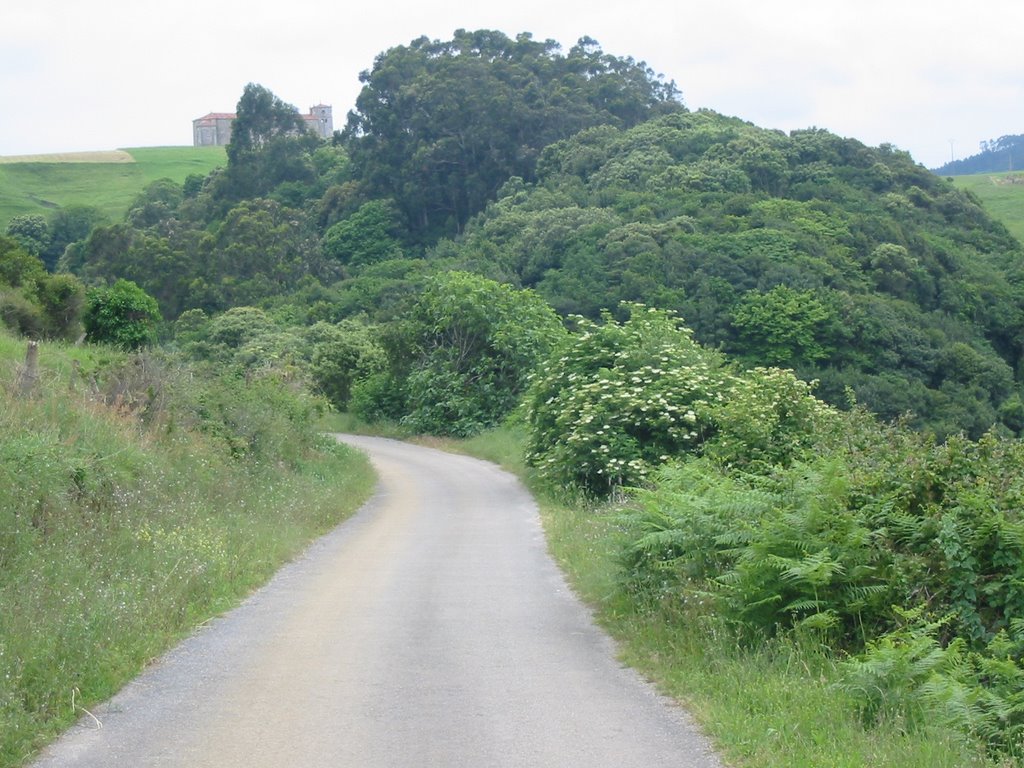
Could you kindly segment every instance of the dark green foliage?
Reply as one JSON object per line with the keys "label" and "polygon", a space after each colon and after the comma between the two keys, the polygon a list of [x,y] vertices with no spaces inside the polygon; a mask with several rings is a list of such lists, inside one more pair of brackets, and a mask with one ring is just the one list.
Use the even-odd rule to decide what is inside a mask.
{"label": "dark green foliage", "polygon": [[231,141],[227,148],[228,166],[221,182],[220,191],[225,197],[234,200],[267,195],[282,184],[297,183],[308,186],[315,180],[316,176],[310,156],[322,142],[308,131],[296,108],[283,102],[265,87],[250,82],[245,88],[236,108],[236,118],[233,123]]}
{"label": "dark green foliage", "polygon": [[[741,356],[750,365],[791,365],[805,380],[821,379],[820,395],[843,407],[849,387],[861,402],[887,418],[913,411],[915,424],[943,435],[964,431],[976,438],[999,419],[1001,405],[1020,385],[1006,378],[1021,362],[1020,332],[1024,327],[1024,251],[1003,229],[987,218],[976,202],[887,145],[876,149],[817,130],[783,135],[709,112],[679,113],[648,121],[629,130],[597,127],[545,148],[539,160],[535,185],[512,180],[455,244],[436,249],[447,257],[534,288],[560,311],[595,317],[624,299],[677,310],[701,342]],[[967,345],[979,358],[962,372],[948,363],[956,345]]]}
{"label": "dark green foliage", "polygon": [[0,320],[9,328],[31,338],[53,338],[72,339],[77,337],[84,304],[84,287],[75,276],[64,274],[50,275],[39,258],[28,253],[12,238],[0,237]]}
{"label": "dark green foliage", "polygon": [[81,322],[85,305],[85,287],[75,276],[66,274],[54,274],[39,283],[37,289],[37,298],[47,322],[47,333],[49,337],[72,341],[77,338],[81,330]]}
{"label": "dark green foliage", "polygon": [[162,179],[150,183],[136,198],[132,203],[126,215],[127,222],[136,228],[141,229],[153,227],[165,222],[173,216],[185,197],[182,186],[169,179]]}
{"label": "dark green foliage", "polygon": [[837,321],[832,311],[810,291],[798,292],[786,286],[777,286],[767,293],[751,291],[743,295],[732,314],[731,323],[737,333],[736,350],[753,362],[791,367],[801,364],[809,364],[830,357],[833,350],[825,347],[822,342]]}
{"label": "dark green foliage", "polygon": [[400,232],[397,219],[397,212],[393,203],[387,200],[374,200],[361,205],[353,214],[331,226],[325,233],[323,239],[324,255],[350,267],[357,267],[402,257],[402,250],[398,236]]}
{"label": "dark green foliage", "polygon": [[[830,414],[827,429],[797,430],[810,442],[788,463],[737,464],[714,453],[718,435],[705,443],[705,458],[687,458],[663,468],[622,517],[628,543],[623,553],[624,585],[642,602],[685,611],[702,602],[752,643],[775,633],[792,631],[852,655],[845,685],[861,701],[866,721],[899,718],[907,728],[936,725],[958,729],[1001,752],[1020,757],[1019,733],[1024,726],[1022,619],[1024,612],[1024,526],[1020,516],[1024,471],[1024,443],[988,435],[978,442],[956,437],[940,445],[900,425],[884,427],[860,411]],[[749,442],[741,438],[727,455]]]}
{"label": "dark green foliage", "polygon": [[674,86],[660,82],[644,64],[604,54],[593,40],[583,39],[565,55],[554,41],[535,42],[526,32],[512,40],[498,31],[456,31],[451,41],[431,41],[425,36],[377,56],[372,69],[360,74],[364,85],[344,132],[356,173],[369,197],[394,198],[405,218],[407,229],[416,240],[428,241],[460,231],[470,216],[481,210],[510,176],[532,179],[537,158],[544,146],[590,126],[608,123],[628,127],[661,112],[681,109]]}
{"label": "dark green foliage", "polygon": [[28,214],[13,217],[7,225],[5,234],[14,239],[28,252],[34,256],[41,257],[49,247],[51,238],[48,226],[44,217],[37,214]]}
{"label": "dark green foliage", "polygon": [[845,662],[842,688],[860,703],[861,714],[868,727],[887,720],[899,720],[909,729],[928,727],[960,731],[980,742],[989,753],[1017,765],[1024,755],[1024,623],[1016,618],[1008,630],[1002,630],[981,650],[972,650],[959,638],[947,643],[942,640],[953,614],[931,620],[919,609],[896,611],[901,624],[897,629],[870,643],[863,655]]}
{"label": "dark green foliage", "polygon": [[28,287],[46,275],[45,267],[40,259],[32,254],[23,247],[19,241],[11,237],[0,236],[0,285],[5,285],[11,287]]}
{"label": "dark green foliage", "polygon": [[353,385],[385,370],[386,355],[377,341],[378,330],[354,320],[346,320],[335,325],[323,322],[316,323],[307,330],[306,337],[311,347],[310,374],[316,389],[338,409],[343,410],[348,407]]}
{"label": "dark green foliage", "polygon": [[745,364],[790,366],[828,402],[845,408],[848,393],[887,420],[910,414],[911,424],[943,436],[962,432],[977,438],[993,425],[1017,433],[1024,332],[1024,254],[1005,229],[992,223],[975,201],[886,144],[877,149],[815,129],[783,134],[716,114],[683,110],[674,88],[633,60],[610,57],[586,39],[563,54],[554,42],[459,30],[450,41],[417,40],[379,55],[342,139],[324,143],[300,132],[296,111],[259,85],[245,88],[228,169],[182,188],[160,181],[138,199],[126,223],[103,227],[66,247],[59,264],[91,285],[129,278],[157,299],[168,320],[193,307],[213,313],[244,304],[282,309],[298,323],[332,322],[363,313],[376,322],[391,322],[428,275],[453,268],[537,291],[557,312],[595,318],[626,300],[669,309],[681,315],[700,343],[739,356]]}
{"label": "dark green foliage", "polygon": [[109,343],[132,351],[155,342],[157,327],[161,318],[156,300],[131,281],[119,280],[110,288],[98,287],[87,291],[85,312],[83,320],[88,340],[99,343]]}
{"label": "dark green foliage", "polygon": [[106,217],[99,209],[89,206],[69,206],[57,210],[53,215],[49,224],[50,242],[42,257],[49,270],[55,271],[58,262],[67,247],[73,243],[84,241],[95,226],[107,223]]}
{"label": "dark green foliage", "polygon": [[469,435],[498,423],[512,411],[525,388],[531,372],[564,332],[554,312],[537,296],[469,273],[451,272],[431,278],[408,312],[386,329],[381,341],[387,353],[388,371],[370,377],[352,392],[354,408],[365,417],[382,415],[400,419],[415,431],[436,434]]}
{"label": "dark green foliage", "polygon": [[46,324],[40,306],[26,298],[23,293],[0,288],[0,322],[9,329],[28,338],[41,338],[44,334]]}
{"label": "dark green foliage", "polygon": [[296,290],[306,277],[328,278],[335,272],[324,262],[310,220],[301,212],[264,198],[249,199],[227,209],[220,220],[188,220],[189,210],[179,188],[170,189],[164,181],[146,190],[130,214],[131,223],[95,227],[81,247],[68,249],[60,265],[91,282],[111,281],[120,278],[132,280],[156,298],[167,317],[175,317],[189,307],[212,311],[253,303]]}
{"label": "dark green foliage", "polygon": [[[938,446],[900,426],[883,427],[856,412],[832,422],[837,434],[821,434],[810,444],[818,459],[807,455],[785,468],[775,462],[753,474],[738,471],[729,463],[684,465],[660,475],[657,490],[643,492],[644,503],[665,512],[679,528],[725,532],[714,543],[718,572],[699,574],[714,583],[724,611],[761,632],[819,615],[822,628],[841,627],[834,640],[853,647],[891,627],[890,605],[925,606],[931,615],[953,614],[948,628],[973,645],[983,644],[1024,613],[1024,538],[1024,525],[1018,515],[1024,454],[1023,444],[988,436],[976,443],[958,437]],[[692,491],[690,487],[705,488],[721,475],[724,489],[735,499],[749,493],[763,502],[758,508],[716,507],[715,492]],[[708,559],[706,551],[675,550],[671,556],[684,574],[695,574],[687,558]],[[885,597],[864,602],[878,591]],[[708,476],[695,484],[695,472]]]}

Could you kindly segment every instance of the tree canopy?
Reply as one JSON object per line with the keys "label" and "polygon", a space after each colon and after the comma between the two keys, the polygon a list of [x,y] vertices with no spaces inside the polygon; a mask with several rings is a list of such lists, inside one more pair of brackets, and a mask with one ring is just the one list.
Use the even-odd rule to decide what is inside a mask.
{"label": "tree canopy", "polygon": [[682,109],[674,84],[663,82],[641,62],[605,54],[595,41],[585,37],[565,55],[554,41],[537,42],[526,32],[512,39],[497,31],[457,31],[451,41],[438,41],[422,37],[382,53],[360,78],[364,85],[343,133],[365,196],[393,198],[404,215],[410,234],[420,242],[459,232],[472,215],[481,210],[510,176],[531,179],[541,150],[550,143],[596,125],[632,126],[654,115]]}
{"label": "tree canopy", "polygon": [[[561,312],[595,317],[626,299],[677,311],[701,343],[720,347],[753,365],[784,365],[819,383],[819,394],[836,405],[849,402],[848,391],[887,419],[913,413],[917,424],[948,434],[964,430],[975,437],[1002,418],[999,411],[1012,399],[1024,320],[1024,252],[1004,227],[991,221],[975,201],[889,146],[874,148],[818,130],[798,131],[788,136],[705,111],[654,118],[631,129],[595,127],[547,147],[539,159],[535,184],[511,180],[485,212],[470,222],[464,235],[436,251],[462,265],[534,288]],[[970,349],[971,365],[953,363]]]}
{"label": "tree canopy", "polygon": [[[972,199],[889,145],[872,148],[816,128],[784,134],[708,111],[687,112],[675,88],[635,60],[610,56],[587,38],[564,53],[555,42],[461,29],[448,42],[422,38],[382,53],[363,77],[363,88],[343,134],[326,141],[300,131],[298,113],[261,86],[248,85],[239,103],[239,122],[227,169],[180,185],[158,180],[141,194],[124,222],[94,228],[87,239],[66,246],[59,264],[93,285],[129,279],[157,299],[168,321],[193,308],[212,313],[243,305],[258,306],[305,325],[365,316],[382,343],[393,335],[435,275],[457,270],[533,291],[564,317],[578,314],[593,320],[629,301],[676,312],[700,344],[731,354],[747,366],[781,365],[818,384],[817,395],[842,408],[855,399],[886,419],[904,418],[941,435],[1024,429],[1020,377],[1024,332],[1024,256],[1019,243]],[[396,397],[377,401],[354,383],[354,399],[395,415],[407,382],[382,389]]]}

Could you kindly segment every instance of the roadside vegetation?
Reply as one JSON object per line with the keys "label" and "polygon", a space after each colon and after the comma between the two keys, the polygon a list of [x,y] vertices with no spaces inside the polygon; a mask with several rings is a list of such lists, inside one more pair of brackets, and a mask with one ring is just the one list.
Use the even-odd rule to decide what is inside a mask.
{"label": "roadside vegetation", "polygon": [[[692,343],[689,332],[664,314],[634,307],[630,321],[583,329],[539,368],[524,405],[504,427],[446,447],[494,460],[521,475],[539,498],[551,550],[601,623],[621,642],[622,657],[690,709],[734,766],[1007,766],[1021,763],[1024,720],[1020,585],[1024,525],[1019,515],[1024,449],[1019,441],[990,435],[977,442],[958,437],[940,444],[900,424],[884,425],[860,409],[839,412],[823,403],[787,371],[742,371]],[[641,447],[663,451],[673,435],[673,418],[686,429],[682,447],[651,459]],[[648,440],[636,441],[637,429],[648,430]]]}
{"label": "roadside vegetation", "polygon": [[0,767],[20,766],[46,742],[141,671],[144,665],[205,620],[233,606],[316,536],[332,528],[370,494],[372,473],[361,455],[321,438],[313,427],[322,405],[273,372],[247,381],[234,370],[214,376],[160,351],[131,353],[109,346],[72,347],[55,341],[40,344],[36,376],[26,381],[25,341],[0,330],[0,601]]}

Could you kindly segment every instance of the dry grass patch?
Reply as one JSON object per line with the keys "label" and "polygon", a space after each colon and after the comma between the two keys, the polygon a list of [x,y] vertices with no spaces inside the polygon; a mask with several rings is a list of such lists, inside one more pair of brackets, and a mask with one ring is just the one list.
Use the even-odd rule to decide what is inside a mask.
{"label": "dry grass patch", "polygon": [[123,150],[112,150],[110,151],[96,151],[7,156],[0,156],[0,163],[8,164],[17,163],[134,163],[135,159],[127,152]]}

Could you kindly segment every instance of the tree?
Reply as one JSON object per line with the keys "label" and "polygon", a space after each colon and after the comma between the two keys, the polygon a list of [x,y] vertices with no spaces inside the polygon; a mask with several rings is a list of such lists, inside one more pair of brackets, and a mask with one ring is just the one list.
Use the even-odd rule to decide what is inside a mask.
{"label": "tree", "polygon": [[41,257],[48,248],[50,241],[50,234],[45,218],[37,214],[24,214],[13,217],[9,222],[6,228],[7,236],[14,238],[22,247],[32,255]]}
{"label": "tree", "polygon": [[105,214],[97,208],[85,205],[71,205],[57,210],[53,215],[49,224],[50,234],[50,242],[43,256],[44,263],[50,271],[55,271],[58,262],[68,245],[85,240],[94,227],[107,222]]}
{"label": "tree", "polygon": [[132,282],[121,279],[110,287],[91,288],[86,294],[86,309],[83,319],[88,339],[93,342],[111,344],[130,350],[138,349],[155,341],[157,328],[161,318],[156,300]]}
{"label": "tree", "polygon": [[46,274],[45,267],[40,259],[26,250],[19,240],[8,236],[0,236],[0,284],[15,287],[32,287],[37,280],[43,278]]}
{"label": "tree", "polygon": [[787,286],[780,285],[765,293],[751,291],[744,296],[733,313],[732,322],[739,336],[741,351],[750,359],[763,364],[788,366],[803,362],[812,362],[827,357],[831,351],[823,342],[833,318],[829,308],[811,292],[794,290]]}
{"label": "tree", "polygon": [[470,273],[450,272],[433,277],[405,315],[386,329],[381,339],[388,356],[388,371],[355,387],[353,398],[359,400],[364,413],[393,411],[413,430],[434,434],[469,435],[500,422],[514,408],[525,389],[531,372],[564,332],[555,312],[533,291],[522,291]]}
{"label": "tree", "polygon": [[326,232],[323,239],[323,245],[325,256],[352,267],[356,267],[401,257],[402,251],[400,243],[396,236],[398,229],[397,212],[391,200],[375,200],[364,204],[349,217],[332,225]]}
{"label": "tree", "polygon": [[71,341],[77,338],[81,330],[81,322],[85,304],[85,287],[77,277],[69,274],[55,274],[48,276],[38,284],[37,291],[38,300],[46,320],[46,335]]}
{"label": "tree", "polygon": [[255,303],[261,299],[287,292],[298,285],[300,279],[308,275],[329,276],[314,234],[300,213],[268,199],[256,198],[239,203],[231,209],[209,237],[204,239],[201,247],[207,259],[204,276],[219,298],[217,307]]}
{"label": "tree", "polygon": [[386,363],[385,350],[376,342],[377,329],[354,320],[349,319],[337,324],[322,322],[314,324],[306,333],[306,339],[312,346],[310,372],[315,386],[337,409],[347,409],[354,384],[384,370]]}
{"label": "tree", "polygon": [[228,166],[224,176],[223,187],[229,199],[238,199],[266,194],[282,183],[299,181],[312,182],[316,175],[309,155],[322,143],[307,128],[297,109],[281,100],[263,86],[249,83],[245,88],[236,108],[236,117],[232,125],[231,140],[227,147]]}
{"label": "tree", "polygon": [[674,85],[662,83],[644,64],[604,54],[593,40],[583,39],[564,56],[554,41],[537,42],[524,32],[512,40],[499,32],[458,30],[451,41],[431,41],[426,36],[378,55],[373,68],[359,75],[364,85],[344,132],[355,172],[369,197],[394,198],[415,240],[423,242],[461,231],[470,217],[482,209],[511,175],[531,181],[541,148],[585,128],[606,123],[630,127],[659,112],[682,110]]}

